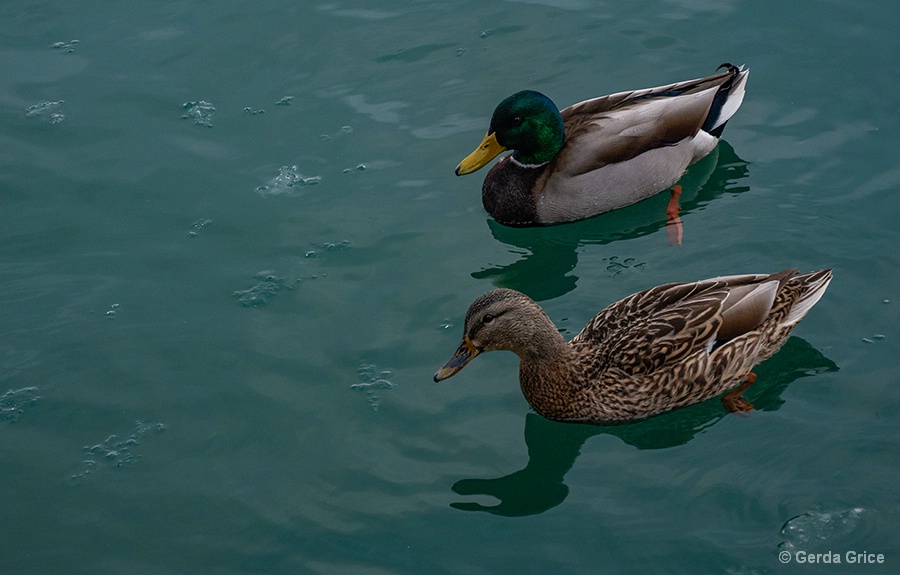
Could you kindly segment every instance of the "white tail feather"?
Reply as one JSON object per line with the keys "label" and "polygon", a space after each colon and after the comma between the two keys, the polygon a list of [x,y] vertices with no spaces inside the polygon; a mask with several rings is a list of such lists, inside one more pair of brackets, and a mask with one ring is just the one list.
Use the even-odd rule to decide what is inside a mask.
{"label": "white tail feather", "polygon": [[722,125],[732,117],[741,105],[744,97],[747,78],[749,74],[749,70],[745,70],[742,68],[729,92],[728,96],[721,109],[717,120],[712,130]]}
{"label": "white tail feather", "polygon": [[833,276],[829,273],[819,280],[818,285],[814,286],[808,294],[798,301],[793,307],[788,315],[782,323],[782,325],[792,327],[800,321],[820,299],[824,294]]}

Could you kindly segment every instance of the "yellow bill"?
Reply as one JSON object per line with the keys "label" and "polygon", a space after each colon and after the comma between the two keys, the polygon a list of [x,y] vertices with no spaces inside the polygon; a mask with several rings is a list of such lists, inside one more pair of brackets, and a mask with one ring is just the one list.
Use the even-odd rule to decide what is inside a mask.
{"label": "yellow bill", "polygon": [[483,167],[494,158],[506,150],[504,146],[500,145],[496,138],[496,133],[488,132],[479,146],[470,154],[460,162],[455,171],[456,175],[464,175],[472,173]]}

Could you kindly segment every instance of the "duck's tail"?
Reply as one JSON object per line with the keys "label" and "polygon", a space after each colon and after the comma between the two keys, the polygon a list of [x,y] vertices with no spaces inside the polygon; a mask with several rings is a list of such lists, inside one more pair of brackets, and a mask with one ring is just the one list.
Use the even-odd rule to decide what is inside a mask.
{"label": "duck's tail", "polygon": [[718,139],[721,135],[727,122],[739,108],[744,98],[746,82],[749,74],[749,69],[745,69],[744,66],[735,66],[729,63],[721,64],[718,69],[727,68],[732,77],[719,88],[702,129]]}
{"label": "duck's tail", "polygon": [[797,286],[800,291],[799,297],[782,323],[786,327],[792,327],[798,323],[820,299],[825,292],[832,278],[832,269],[825,269],[796,276],[790,279],[788,283]]}

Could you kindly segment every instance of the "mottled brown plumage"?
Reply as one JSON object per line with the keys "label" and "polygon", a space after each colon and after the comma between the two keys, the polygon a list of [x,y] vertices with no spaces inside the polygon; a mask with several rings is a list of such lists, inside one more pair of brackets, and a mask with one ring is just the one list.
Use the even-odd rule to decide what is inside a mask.
{"label": "mottled brown plumage", "polygon": [[[541,307],[522,293],[508,289],[492,290],[474,301],[466,315],[463,341],[455,355],[435,375],[436,382],[454,375],[482,351],[511,350],[520,357],[520,386],[529,404],[540,414],[553,420],[611,424],[641,419],[718,396],[744,382],[755,365],[774,354],[787,339],[791,331],[820,298],[832,279],[831,269],[798,275],[795,269],[772,274],[728,276],[694,282],[666,284],[634,294],[606,307],[572,340],[567,343]],[[751,406],[734,395],[726,403],[742,410]]]}

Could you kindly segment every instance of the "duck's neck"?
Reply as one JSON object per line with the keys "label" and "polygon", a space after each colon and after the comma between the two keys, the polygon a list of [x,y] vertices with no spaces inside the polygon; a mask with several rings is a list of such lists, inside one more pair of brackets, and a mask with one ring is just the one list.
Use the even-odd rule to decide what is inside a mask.
{"label": "duck's neck", "polygon": [[540,414],[552,419],[563,419],[567,410],[571,407],[576,391],[575,386],[576,374],[571,372],[574,364],[572,348],[555,328],[550,331],[543,331],[533,336],[534,344],[529,346],[527,351],[518,353],[520,360],[519,380],[522,392],[529,404]]}

